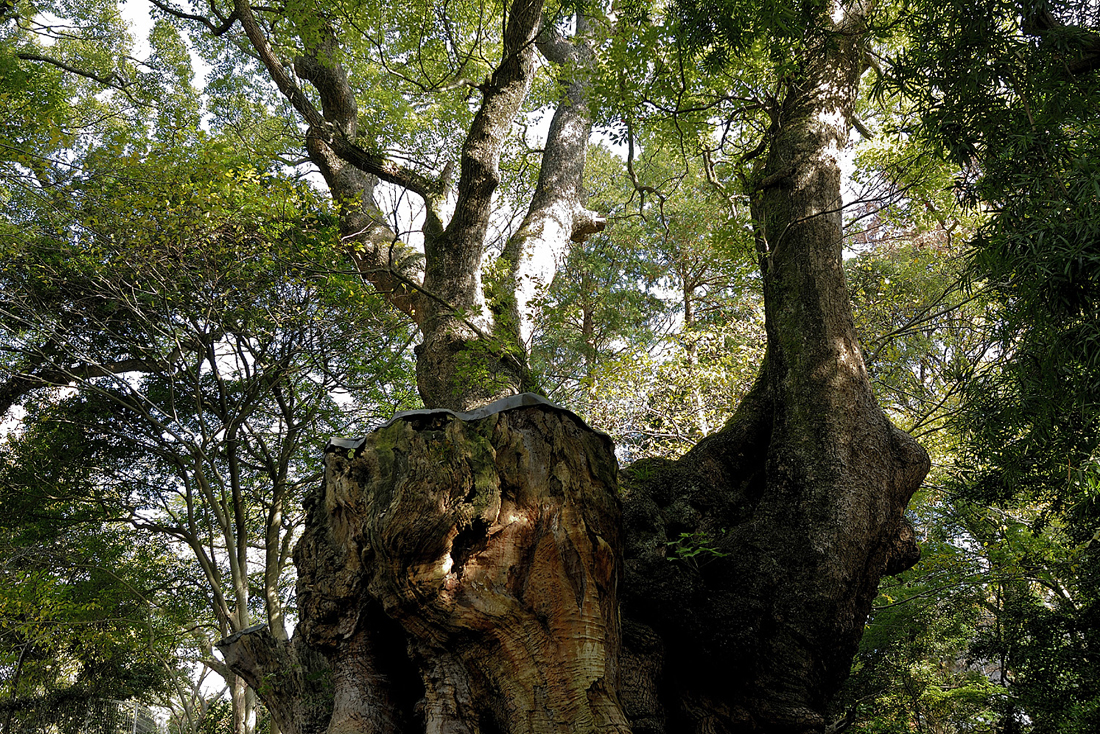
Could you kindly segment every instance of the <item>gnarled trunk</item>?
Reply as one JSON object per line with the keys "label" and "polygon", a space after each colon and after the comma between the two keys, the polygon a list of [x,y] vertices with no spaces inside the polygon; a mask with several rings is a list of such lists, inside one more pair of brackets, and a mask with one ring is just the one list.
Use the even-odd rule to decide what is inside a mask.
{"label": "gnarled trunk", "polygon": [[[922,448],[891,425],[873,399],[857,341],[843,275],[839,152],[845,145],[862,62],[860,16],[845,8],[828,21],[786,78],[752,199],[766,307],[767,356],[754,388],[728,424],[677,462],[649,461],[633,466],[624,488],[622,525],[613,448],[568,412],[522,395],[474,416],[436,410],[401,416],[360,442],[335,442],[327,457],[325,486],[313,500],[307,532],[298,548],[300,635],[331,661],[334,708],[327,732],[730,732],[823,732],[825,703],[845,677],[880,577],[913,564],[917,553],[902,511],[929,467]],[[485,305],[497,321],[484,314],[478,269],[495,163],[491,156],[464,158],[463,181],[481,182],[459,197],[451,224],[429,223],[425,286],[416,311],[426,338],[417,368],[423,396],[432,407],[466,409],[523,387],[521,291]],[[545,173],[526,221],[505,252],[510,277],[518,282],[544,232],[592,231],[576,187]],[[576,150],[589,117],[576,105],[562,110],[561,138],[546,150]],[[526,34],[512,48],[531,51],[530,2],[512,7]],[[515,56],[497,71],[522,85],[525,57]],[[618,605],[619,579],[625,573],[621,628]],[[506,87],[495,83],[486,89],[487,101]],[[570,64],[588,58],[574,44]],[[473,135],[466,152],[481,155]]]}
{"label": "gnarled trunk", "polygon": [[[638,704],[647,721],[664,722],[649,731],[821,732],[826,701],[846,677],[882,574],[909,567],[920,556],[902,512],[930,466],[927,455],[913,438],[893,427],[874,400],[859,348],[843,273],[839,153],[845,146],[861,67],[860,28],[837,28],[841,33],[823,34],[775,112],[767,153],[752,200],[766,308],[767,354],[754,389],[722,431],[704,440],[679,462],[645,462],[633,468],[624,486],[627,538],[624,616],[638,623],[636,636],[627,635],[627,646],[660,674],[669,708]],[[653,633],[663,641],[663,651],[638,652]]]}
{"label": "gnarled trunk", "polygon": [[[359,442],[337,442],[327,455],[325,484],[310,510],[307,530],[296,559],[303,577],[299,595],[303,634],[335,660],[335,710],[329,733],[359,731],[474,732],[627,732],[627,723],[619,705],[619,625],[617,595],[622,566],[617,471],[610,439],[589,429],[577,417],[531,394],[498,402],[472,415],[430,410],[404,414]],[[339,661],[356,660],[360,669],[342,677]],[[389,654],[377,654],[384,635],[389,637]],[[408,685],[408,670],[417,672],[418,685]],[[396,651],[394,638],[407,641],[407,650]],[[403,691],[393,682],[404,675]]]}
{"label": "gnarled trunk", "polygon": [[279,730],[285,734],[318,734],[326,730],[332,711],[332,697],[327,685],[330,673],[329,661],[318,651],[306,645],[303,637],[298,635],[292,643],[276,638],[265,625],[258,625],[241,631],[219,642],[217,646],[227,665],[241,677],[263,700]]}

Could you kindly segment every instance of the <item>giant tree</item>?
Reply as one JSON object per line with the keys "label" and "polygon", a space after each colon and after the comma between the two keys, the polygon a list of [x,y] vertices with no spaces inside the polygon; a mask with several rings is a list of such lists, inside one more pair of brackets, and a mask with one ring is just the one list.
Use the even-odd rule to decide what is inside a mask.
{"label": "giant tree", "polygon": [[[750,199],[767,313],[768,352],[755,387],[723,430],[704,440],[680,462],[636,467],[623,491],[626,538],[618,533],[609,452],[570,416],[550,407],[504,403],[504,412],[464,415],[435,412],[398,420],[360,442],[336,444],[299,558],[303,628],[334,660],[337,701],[330,732],[352,727],[386,730],[413,725],[412,699],[429,731],[704,728],[809,731],[821,729],[824,700],[844,676],[881,573],[911,564],[915,549],[900,512],[928,466],[923,450],[889,423],[873,399],[859,352],[843,277],[839,152],[846,142],[864,59],[868,7],[839,5],[780,9],[781,22],[740,24],[730,11],[687,14],[702,41],[737,55],[757,43],[786,41],[794,51],[777,55],[770,93],[757,100],[769,121],[743,189]],[[447,174],[431,178],[389,161],[358,132],[351,52],[363,36],[384,50],[381,37],[339,13],[314,20],[288,60],[313,89],[301,89],[270,41],[275,30],[240,2],[234,8],[254,52],[310,130],[306,143],[344,210],[344,228],[366,274],[422,326],[417,377],[428,408],[467,409],[530,387],[522,346],[529,304],[526,266],[594,227],[578,196],[588,101],[583,96],[593,46],[619,32],[614,14],[583,6],[569,41],[550,6],[520,1],[505,8],[494,56]],[[503,141],[531,83],[536,47],[561,70],[561,96],[542,156],[540,179],[524,222],[507,241],[483,288],[482,263]],[[383,232],[368,215],[371,175],[405,187],[427,201],[423,278],[403,267],[399,244]],[[668,562],[669,542],[720,537],[707,569]],[[409,674],[386,641],[400,629],[423,688],[414,694],[388,683]],[[620,659],[615,592],[623,572],[625,650]],[[388,60],[407,75],[412,52]]]}
{"label": "giant tree", "polygon": [[[873,400],[844,284],[839,156],[847,141],[864,61],[871,4],[838,2],[707,6],[685,3],[650,26],[640,8],[516,0],[499,7],[475,3],[339,4],[316,8],[251,6],[246,0],[185,6],[153,1],[158,10],[191,27],[225,88],[262,88],[253,72],[259,67],[290,107],[310,163],[319,170],[339,211],[341,239],[362,275],[421,330],[416,380],[427,411],[399,417],[362,440],[331,442],[324,486],[308,501],[310,523],[297,551],[300,624],[292,644],[261,630],[243,630],[221,646],[230,664],[262,693],[283,729],[343,731],[821,731],[825,701],[845,675],[880,576],[912,564],[917,552],[901,512],[927,468],[927,457],[911,438],[893,427]],[[682,460],[636,465],[620,489],[612,446],[568,412],[527,395],[492,403],[536,388],[525,354],[540,293],[569,242],[602,230],[605,221],[585,207],[581,183],[596,93],[621,100],[606,107],[633,140],[632,93],[690,97],[687,80],[707,77],[696,58],[728,89],[707,88],[697,114],[736,102],[748,121],[724,131],[757,138],[739,150],[701,144],[713,185],[748,200],[766,310],[767,350],[755,385],[723,429],[703,439]],[[539,178],[515,228],[501,223],[503,160],[513,154],[518,116],[548,103],[555,110],[539,154]],[[378,205],[382,181],[423,202],[422,251],[403,241]],[[307,649],[320,650],[331,669],[332,715],[308,703],[321,694]],[[742,177],[723,179],[712,168],[720,153]],[[627,166],[640,194],[654,191]],[[713,74],[738,60],[750,60],[737,72]]]}

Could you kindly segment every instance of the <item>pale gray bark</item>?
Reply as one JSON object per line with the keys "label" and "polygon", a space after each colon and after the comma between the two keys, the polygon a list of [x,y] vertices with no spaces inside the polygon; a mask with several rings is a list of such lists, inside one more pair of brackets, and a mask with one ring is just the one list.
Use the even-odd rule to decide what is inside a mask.
{"label": "pale gray bark", "polygon": [[531,338],[535,314],[532,302],[550,286],[559,263],[565,256],[570,244],[604,229],[606,221],[584,207],[583,180],[587,146],[591,135],[592,121],[589,105],[592,67],[595,62],[595,30],[582,12],[576,16],[576,31],[573,39],[567,39],[549,24],[544,24],[537,48],[557,67],[562,93],[550,125],[542,157],[537,187],[526,215],[517,231],[509,240],[501,256],[507,264],[507,301],[496,305],[500,312],[498,331],[511,337],[525,350]]}

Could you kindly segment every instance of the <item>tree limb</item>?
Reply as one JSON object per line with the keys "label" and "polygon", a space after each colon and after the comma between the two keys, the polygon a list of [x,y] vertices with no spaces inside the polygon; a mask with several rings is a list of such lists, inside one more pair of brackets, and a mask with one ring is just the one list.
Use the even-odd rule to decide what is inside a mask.
{"label": "tree limb", "polygon": [[0,387],[0,416],[6,414],[13,404],[24,395],[42,387],[50,387],[65,386],[76,380],[86,380],[95,378],[132,372],[151,372],[164,366],[146,359],[127,359],[99,364],[83,364],[66,368],[59,367],[20,372],[12,375]]}
{"label": "tree limb", "polygon": [[406,168],[385,157],[360,148],[318,110],[275,54],[254,16],[247,0],[235,0],[235,11],[249,41],[280,91],[302,117],[310,129],[310,136],[325,143],[342,159],[365,172],[376,176],[380,179],[407,189],[425,198],[437,189],[437,183],[428,177]]}
{"label": "tree limb", "polygon": [[230,30],[238,19],[236,10],[224,17],[219,13],[213,2],[210,3],[211,10],[220,23],[216,25],[208,17],[187,13],[159,0],[148,0],[151,4],[168,14],[179,19],[195,21],[203,25],[216,37],[223,35]]}
{"label": "tree limb", "polygon": [[68,72],[97,82],[106,86],[121,90],[125,90],[134,83],[126,79],[117,72],[113,71],[106,75],[102,75],[83,69],[78,68],[57,59],[39,54],[24,52],[15,53],[16,58],[27,61],[34,61],[49,64]]}

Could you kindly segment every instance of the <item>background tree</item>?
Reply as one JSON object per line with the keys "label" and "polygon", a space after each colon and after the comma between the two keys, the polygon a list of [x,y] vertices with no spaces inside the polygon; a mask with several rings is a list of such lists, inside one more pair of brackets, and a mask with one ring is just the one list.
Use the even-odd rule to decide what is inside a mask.
{"label": "background tree", "polygon": [[[1096,725],[1091,654],[1095,635],[1092,537],[1096,529],[1088,478],[1097,443],[1095,404],[1096,252],[1096,175],[1090,163],[1095,153],[1097,22],[1094,9],[1074,3],[1045,3],[1025,8],[992,5],[988,14],[966,15],[951,5],[913,17],[913,34],[926,34],[928,22],[959,22],[959,41],[942,39],[903,58],[902,79],[918,68],[944,83],[942,97],[917,94],[926,132],[967,172],[964,193],[993,212],[976,239],[971,277],[989,282],[998,325],[1000,360],[970,383],[960,427],[966,447],[954,491],[980,506],[992,506],[975,532],[991,548],[990,561],[1001,580],[989,591],[996,621],[983,636],[980,655],[1003,660],[1007,698],[999,710],[1004,727],[1020,729],[1030,720],[1035,730],[1085,730]],[[984,33],[992,41],[960,55],[962,39]],[[951,75],[944,73],[946,54],[956,54]],[[955,75],[960,65],[967,69],[965,85]],[[1008,163],[1027,160],[1027,167]]]}
{"label": "background tree", "polygon": [[0,643],[6,672],[4,696],[0,701],[0,724],[5,732],[36,731],[56,725],[61,731],[82,731],[88,717],[107,699],[157,700],[169,694],[179,678],[187,673],[178,667],[176,654],[188,610],[174,597],[180,580],[167,548],[149,542],[135,545],[102,528],[91,530],[87,520],[75,526],[56,503],[29,523],[22,516],[24,508],[5,502],[3,593],[0,602]]}
{"label": "background tree", "polygon": [[[371,299],[354,276],[336,272],[326,215],[304,186],[255,170],[217,145],[200,145],[190,151],[148,151],[149,160],[97,171],[89,160],[79,181],[63,190],[55,186],[44,203],[57,229],[26,231],[5,242],[4,295],[0,306],[9,371],[4,387],[8,405],[22,398],[21,429],[5,436],[9,460],[3,472],[5,497],[35,513],[37,503],[70,502],[75,513],[93,507],[100,521],[121,522],[189,557],[189,582],[210,596],[189,601],[204,612],[187,625],[206,650],[203,662],[231,680],[235,678],[212,654],[212,642],[253,625],[257,616],[285,639],[290,555],[301,520],[301,493],[320,478],[311,447],[354,420],[370,421],[376,409],[388,414],[410,396],[391,389],[407,366],[400,352],[408,338],[372,314]],[[250,718],[251,706],[239,681],[235,686],[238,729]],[[55,203],[64,193],[65,209]]]}

